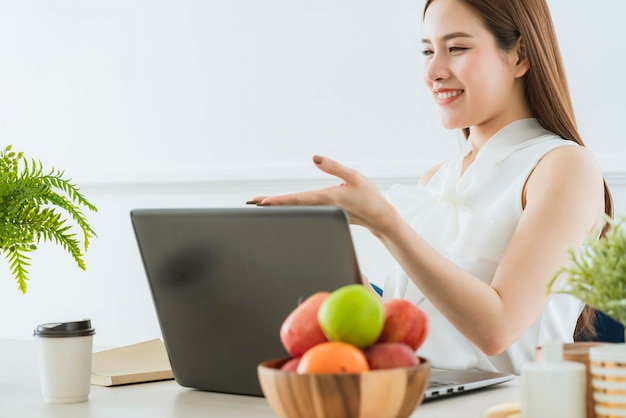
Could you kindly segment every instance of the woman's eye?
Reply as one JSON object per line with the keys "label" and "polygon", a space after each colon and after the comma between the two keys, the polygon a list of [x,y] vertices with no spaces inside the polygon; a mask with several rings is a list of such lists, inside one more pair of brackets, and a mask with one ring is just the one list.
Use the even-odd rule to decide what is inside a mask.
{"label": "woman's eye", "polygon": [[[458,53],[466,50],[469,48],[456,46],[447,47],[448,53]],[[429,49],[426,49],[422,50],[422,55],[426,56],[430,56],[434,54],[434,51]]]}

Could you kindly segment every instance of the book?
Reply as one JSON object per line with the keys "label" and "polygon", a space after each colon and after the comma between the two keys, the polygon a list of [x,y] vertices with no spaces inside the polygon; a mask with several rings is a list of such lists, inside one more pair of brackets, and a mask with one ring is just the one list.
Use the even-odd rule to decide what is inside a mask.
{"label": "book", "polygon": [[110,386],[166,380],[174,378],[166,349],[162,340],[157,339],[125,346],[92,353],[92,363],[91,384],[101,386]]}

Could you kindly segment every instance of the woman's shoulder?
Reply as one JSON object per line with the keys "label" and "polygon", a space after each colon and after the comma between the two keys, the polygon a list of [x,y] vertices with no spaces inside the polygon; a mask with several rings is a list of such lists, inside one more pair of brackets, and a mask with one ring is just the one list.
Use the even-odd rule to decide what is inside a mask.
{"label": "woman's shoulder", "polygon": [[592,151],[585,147],[579,145],[572,141],[566,142],[576,146],[564,146],[556,147],[547,152],[543,158],[539,161],[538,166],[543,166],[547,168],[554,168],[561,172],[571,172],[573,169],[585,171],[592,173],[600,174],[601,172],[598,162]]}
{"label": "woman's shoulder", "polygon": [[555,148],[545,154],[538,163],[528,179],[526,187],[527,194],[531,195],[537,193],[541,196],[562,196],[567,195],[568,191],[573,195],[578,196],[578,201],[587,199],[596,200],[595,197],[602,201],[603,191],[603,176],[598,162],[591,150],[583,146],[566,146]]}
{"label": "woman's shoulder", "polygon": [[422,174],[419,178],[418,184],[421,185],[426,185],[446,162],[447,161],[442,161],[424,171]]}

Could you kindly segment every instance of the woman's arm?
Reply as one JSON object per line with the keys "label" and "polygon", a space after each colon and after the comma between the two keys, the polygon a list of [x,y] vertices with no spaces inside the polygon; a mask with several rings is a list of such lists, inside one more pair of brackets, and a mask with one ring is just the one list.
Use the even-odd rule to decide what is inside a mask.
{"label": "woman's arm", "polygon": [[490,286],[445,259],[400,219],[397,213],[385,222],[380,222],[372,232],[381,240],[424,294],[457,329],[489,356],[499,354],[514,342],[535,320],[548,301],[547,284],[556,270],[568,260],[567,249],[580,247],[589,232],[598,227],[603,209],[603,187],[601,173],[592,155],[584,147],[562,147],[551,152],[542,159],[528,179],[523,196],[524,211],[515,232],[500,261]]}
{"label": "woman's arm", "polygon": [[547,303],[546,287],[554,272],[568,260],[568,249],[580,247],[589,231],[598,226],[603,209],[603,186],[601,173],[593,156],[584,147],[562,147],[552,151],[543,158],[530,176],[524,188],[523,202],[524,210],[518,226],[502,257],[491,284],[487,284],[455,265],[430,246],[404,221],[396,210],[380,193],[375,186],[356,171],[346,168],[332,160],[318,157],[314,160],[320,169],[343,180],[342,185],[319,190],[280,196],[254,198],[261,205],[330,204],[339,206],[348,212],[351,222],[364,226],[377,236],[423,293],[459,331],[488,355],[496,355],[512,344],[533,322]]}

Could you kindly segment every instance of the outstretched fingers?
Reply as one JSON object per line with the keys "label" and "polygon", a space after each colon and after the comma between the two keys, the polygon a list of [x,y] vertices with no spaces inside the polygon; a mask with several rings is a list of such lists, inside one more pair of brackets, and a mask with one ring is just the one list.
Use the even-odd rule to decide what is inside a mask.
{"label": "outstretched fingers", "polygon": [[358,173],[354,170],[344,166],[336,161],[326,157],[315,155],[313,158],[314,163],[318,168],[326,173],[334,176],[339,178],[348,184],[355,182],[358,178]]}
{"label": "outstretched fingers", "polygon": [[315,155],[312,160],[321,171],[339,178],[342,182],[337,186],[330,187],[317,190],[274,196],[257,196],[245,203],[260,206],[280,206],[323,205],[336,205],[338,196],[336,189],[353,184],[358,183],[359,177],[359,173],[352,169],[348,168],[329,158],[317,155]]}
{"label": "outstretched fingers", "polygon": [[308,191],[290,194],[265,197],[259,200],[257,204],[259,206],[277,206],[281,205],[283,206],[322,205],[329,204],[325,196],[325,193],[321,190],[317,190],[315,191]]}

